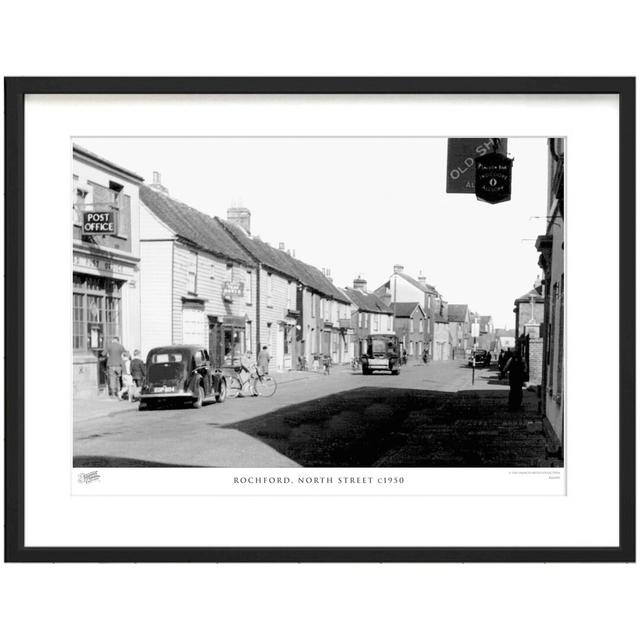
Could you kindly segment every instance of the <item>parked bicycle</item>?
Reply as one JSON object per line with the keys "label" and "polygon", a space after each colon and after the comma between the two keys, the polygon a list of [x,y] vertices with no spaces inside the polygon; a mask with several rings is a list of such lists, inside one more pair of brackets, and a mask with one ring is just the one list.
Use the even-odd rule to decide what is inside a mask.
{"label": "parked bicycle", "polygon": [[246,396],[253,396],[270,397],[274,395],[277,389],[277,381],[268,374],[264,374],[256,367],[254,367],[249,377],[243,382],[240,376],[241,368],[234,369],[234,373],[227,378],[227,395],[232,398],[238,397],[239,395]]}

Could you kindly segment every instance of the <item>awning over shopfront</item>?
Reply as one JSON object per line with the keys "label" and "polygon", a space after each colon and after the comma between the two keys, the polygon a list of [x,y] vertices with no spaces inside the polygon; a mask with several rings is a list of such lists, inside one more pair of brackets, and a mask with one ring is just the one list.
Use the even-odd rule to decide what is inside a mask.
{"label": "awning over shopfront", "polygon": [[222,324],[235,327],[245,327],[247,320],[247,316],[237,316],[230,315],[222,317]]}

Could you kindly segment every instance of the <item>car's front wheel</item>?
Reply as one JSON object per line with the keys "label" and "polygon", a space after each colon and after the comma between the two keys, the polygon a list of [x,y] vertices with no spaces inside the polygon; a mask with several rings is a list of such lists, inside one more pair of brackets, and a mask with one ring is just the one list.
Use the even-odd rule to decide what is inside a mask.
{"label": "car's front wheel", "polygon": [[226,381],[221,379],[219,392],[215,395],[216,402],[221,403],[222,403],[226,400],[227,394],[227,388]]}
{"label": "car's front wheel", "polygon": [[194,399],[193,404],[193,408],[201,408],[203,405],[205,395],[204,394],[204,390],[203,388],[200,384],[198,387],[198,394],[196,399]]}

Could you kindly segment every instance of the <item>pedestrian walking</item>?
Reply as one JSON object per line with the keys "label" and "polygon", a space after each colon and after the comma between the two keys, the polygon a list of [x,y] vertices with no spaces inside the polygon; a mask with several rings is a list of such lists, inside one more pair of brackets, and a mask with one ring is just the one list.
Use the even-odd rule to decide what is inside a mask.
{"label": "pedestrian walking", "polygon": [[268,350],[266,344],[262,349],[258,355],[257,362],[258,366],[263,374],[268,375],[269,371],[269,364],[271,357]]}
{"label": "pedestrian walking", "polygon": [[323,357],[323,374],[326,375],[330,375],[331,372],[332,360],[330,355],[327,355]]}
{"label": "pedestrian walking", "polygon": [[507,360],[507,355],[504,350],[501,350],[498,358],[499,378],[499,379],[503,379],[504,375],[504,368],[506,364]]}
{"label": "pedestrian walking", "polygon": [[136,348],[134,351],[134,357],[131,363],[131,375],[133,379],[133,383],[135,388],[135,396],[139,397],[143,385],[146,377],[146,365],[140,357],[140,351]]}
{"label": "pedestrian walking", "polygon": [[517,351],[507,363],[504,370],[509,376],[509,398],[508,403],[510,411],[517,411],[521,409],[523,394],[522,388],[525,380],[525,366],[519,353]]}
{"label": "pedestrian walking", "polygon": [[131,374],[131,359],[130,354],[125,350],[122,355],[122,386],[119,392],[118,396],[120,400],[124,400],[124,394],[127,393],[128,399],[129,402],[133,402],[133,378]]}
{"label": "pedestrian walking", "polygon": [[109,395],[112,397],[119,397],[121,377],[122,373],[122,356],[126,349],[120,344],[119,336],[114,336],[111,343],[103,350],[102,354],[106,356],[107,360],[107,364]]}

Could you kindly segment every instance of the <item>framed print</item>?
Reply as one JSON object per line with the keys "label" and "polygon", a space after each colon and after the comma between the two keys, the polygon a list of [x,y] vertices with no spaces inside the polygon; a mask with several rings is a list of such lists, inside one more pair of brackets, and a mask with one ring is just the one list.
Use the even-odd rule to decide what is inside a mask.
{"label": "framed print", "polygon": [[635,561],[635,80],[631,78],[7,78],[5,82],[6,242],[6,559],[10,561],[439,562]]}

